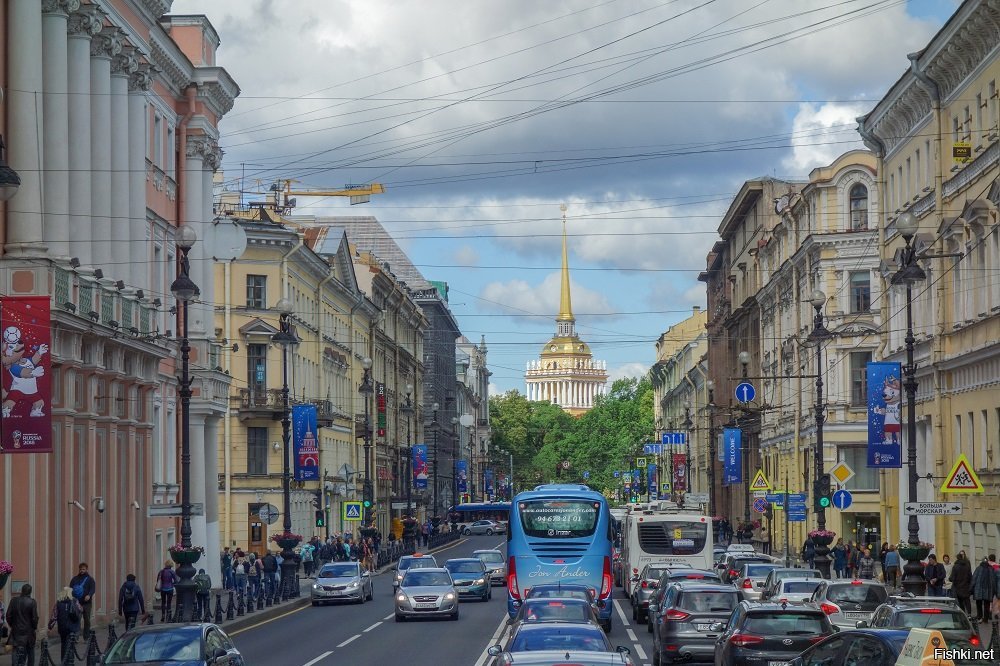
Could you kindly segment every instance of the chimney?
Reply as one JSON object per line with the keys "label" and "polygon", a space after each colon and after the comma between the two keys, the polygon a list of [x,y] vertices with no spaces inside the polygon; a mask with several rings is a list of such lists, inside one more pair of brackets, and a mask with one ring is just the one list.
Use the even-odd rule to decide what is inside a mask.
{"label": "chimney", "polygon": [[701,310],[700,306],[694,306],[692,307],[693,313],[693,315],[697,315],[700,311]]}

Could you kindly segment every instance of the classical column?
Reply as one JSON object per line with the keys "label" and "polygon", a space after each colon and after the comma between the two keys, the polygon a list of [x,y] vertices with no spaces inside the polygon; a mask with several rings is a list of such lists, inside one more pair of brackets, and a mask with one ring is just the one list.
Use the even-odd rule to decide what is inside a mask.
{"label": "classical column", "polygon": [[92,39],[90,51],[91,94],[90,98],[91,126],[91,227],[92,261],[94,266],[105,271],[107,277],[112,276],[113,249],[111,219],[111,59],[121,51],[122,43],[120,31],[116,28],[106,27]]}
{"label": "classical column", "polygon": [[[184,182],[177,185],[184,188],[184,210],[180,212],[183,216],[181,224],[193,226],[198,235],[198,240],[192,248],[190,253],[192,278],[202,292],[201,301],[205,302],[204,294],[208,286],[205,279],[206,258],[210,256],[207,248],[203,220],[204,216],[203,205],[203,173],[207,138],[199,135],[187,135],[187,145],[183,147],[185,161]],[[190,331],[193,338],[203,338],[213,323],[204,307],[198,303],[192,303],[189,310],[191,317]]]}
{"label": "classical column", "polygon": [[210,304],[215,303],[214,290],[214,262],[212,258],[228,252],[229,248],[218,248],[215,237],[214,210],[214,197],[213,178],[216,171],[220,168],[223,153],[216,140],[212,139],[206,143],[201,174],[202,180],[202,197],[200,218],[202,225],[200,232],[205,240],[204,247],[206,259],[201,268],[202,279],[200,283],[202,293],[201,300],[209,304],[206,312],[208,332],[214,329],[214,312]]}
{"label": "classical column", "polygon": [[[204,545],[207,553],[217,553],[221,552],[218,479],[218,432],[219,418],[207,418],[205,429],[205,438],[206,442],[204,462],[205,490],[205,502],[206,538]],[[216,557],[206,557],[204,567],[214,583],[221,580],[221,572],[220,559]]]}
{"label": "classical column", "polygon": [[138,66],[132,48],[126,48],[112,58],[110,88],[111,148],[111,232],[113,256],[110,275],[123,280],[128,286],[141,287],[131,274],[129,241],[130,235],[129,115],[129,99],[128,95],[129,77]]}
{"label": "classical column", "polygon": [[83,265],[92,265],[91,227],[89,223],[91,208],[91,132],[90,91],[91,82],[90,59],[90,45],[92,37],[101,30],[101,16],[92,5],[87,5],[70,15],[68,22],[68,105],[74,110],[68,117],[69,136],[68,147],[69,223],[69,256],[79,258]]}
{"label": "classical column", "polygon": [[147,237],[145,162],[148,140],[148,135],[146,131],[146,97],[152,81],[149,64],[139,66],[131,75],[129,79],[128,112],[129,118],[128,135],[129,203],[129,227],[128,240],[130,269],[133,285],[145,289],[150,285],[149,248]]}
{"label": "classical column", "polygon": [[79,0],[43,0],[43,37],[44,125],[46,129],[46,139],[44,145],[44,178],[45,242],[52,256],[67,257],[69,252],[69,162],[68,75],[68,46],[67,29],[69,13],[76,11],[80,4]]}
{"label": "classical column", "polygon": [[46,254],[42,213],[42,166],[44,126],[43,99],[43,42],[42,15],[39,0],[9,0],[7,13],[8,97],[6,104],[8,163],[20,175],[21,183],[17,192],[9,201],[7,207],[5,251],[8,257],[40,257]]}
{"label": "classical column", "polygon": [[191,520],[192,536],[192,544],[196,545],[207,546],[206,513],[206,472],[204,462],[206,458],[206,417],[204,413],[192,409],[190,416],[190,456],[192,462],[190,466],[190,501],[196,505],[201,503],[203,510],[199,515],[192,515]]}

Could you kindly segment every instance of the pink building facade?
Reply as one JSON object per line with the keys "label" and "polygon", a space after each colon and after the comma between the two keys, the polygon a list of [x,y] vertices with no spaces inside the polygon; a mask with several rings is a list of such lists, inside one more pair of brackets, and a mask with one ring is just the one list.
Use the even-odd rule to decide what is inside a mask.
{"label": "pink building facade", "polygon": [[199,240],[191,251],[192,278],[201,290],[200,302],[191,306],[192,367],[195,375],[191,417],[193,529],[193,542],[209,551],[203,563],[218,585],[217,425],[225,413],[230,378],[217,368],[213,326],[212,174],[220,165],[218,122],[231,108],[240,88],[214,60],[220,37],[204,16],[169,16],[171,0],[8,0],[0,5],[0,118],[8,162],[22,180],[17,193],[0,207],[0,294],[5,299],[44,295],[50,302],[51,453],[0,452],[0,559],[11,560],[16,569],[2,595],[5,603],[23,582],[31,582],[44,609],[85,560],[98,583],[93,612],[97,623],[116,615],[117,590],[127,573],[135,573],[151,598],[154,575],[179,537],[179,519],[167,515],[180,498],[177,325],[169,287],[176,274],[175,232],[180,225],[193,225]]}

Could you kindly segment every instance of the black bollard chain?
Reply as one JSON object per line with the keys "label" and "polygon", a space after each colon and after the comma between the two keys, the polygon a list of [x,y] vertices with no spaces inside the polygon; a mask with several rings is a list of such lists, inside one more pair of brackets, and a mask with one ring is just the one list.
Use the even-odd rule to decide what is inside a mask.
{"label": "black bollard chain", "polygon": [[49,653],[49,646],[47,637],[43,637],[41,640],[39,645],[40,655],[38,666],[56,666],[55,662],[53,662]]}
{"label": "black bollard chain", "polygon": [[215,609],[214,620],[215,624],[221,624],[223,621],[223,615],[221,597],[221,592],[216,594],[216,605]]}
{"label": "black bollard chain", "polygon": [[227,608],[226,613],[226,619],[230,620],[234,619],[235,615],[235,610],[234,595],[233,590],[229,590],[229,595]]}
{"label": "black bollard chain", "polygon": [[102,655],[97,641],[96,632],[91,631],[89,636],[87,652],[87,666],[99,666],[102,659]]}

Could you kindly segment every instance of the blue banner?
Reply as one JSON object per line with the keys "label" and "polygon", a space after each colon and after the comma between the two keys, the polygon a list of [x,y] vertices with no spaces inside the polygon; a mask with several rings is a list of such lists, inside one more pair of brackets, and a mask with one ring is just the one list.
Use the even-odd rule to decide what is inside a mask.
{"label": "blue banner", "polygon": [[723,433],[725,454],[724,463],[724,476],[723,481],[724,485],[738,484],[743,482],[742,465],[742,430],[734,428],[726,428]]}
{"label": "blue banner", "polygon": [[427,445],[421,444],[412,446],[412,465],[414,489],[423,490],[427,489],[429,473],[427,456],[428,450]]}
{"label": "blue banner", "polygon": [[493,483],[493,469],[484,469],[484,493],[486,497],[492,497],[494,492]]}
{"label": "blue banner", "polygon": [[867,468],[902,468],[901,445],[901,363],[881,362],[869,362],[866,369],[867,386],[868,432]]}
{"label": "blue banner", "polygon": [[317,438],[317,409],[315,405],[293,405],[292,410],[292,437],[294,453],[294,479],[298,481],[315,480],[320,479],[319,468],[319,452]]}
{"label": "blue banner", "polygon": [[457,492],[464,493],[468,491],[468,462],[465,460],[458,460],[456,463],[457,485]]}
{"label": "blue banner", "polygon": [[649,464],[647,468],[647,484],[648,494],[652,497],[656,498],[657,486],[657,466],[654,464]]}

